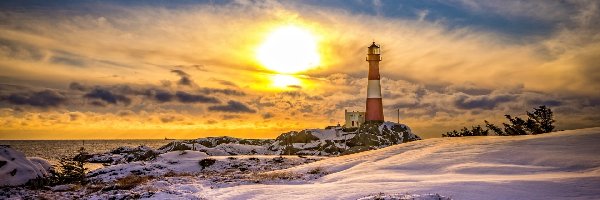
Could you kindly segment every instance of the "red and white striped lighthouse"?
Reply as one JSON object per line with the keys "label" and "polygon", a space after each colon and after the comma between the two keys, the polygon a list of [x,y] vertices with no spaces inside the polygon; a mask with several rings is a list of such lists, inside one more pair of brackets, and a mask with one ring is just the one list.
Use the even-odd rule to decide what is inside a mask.
{"label": "red and white striped lighthouse", "polygon": [[379,63],[381,61],[380,52],[380,47],[373,42],[371,46],[368,47],[368,52],[366,60],[369,64],[368,82],[367,95],[366,107],[365,122],[373,121],[380,122],[384,121],[382,101],[381,88],[380,84]]}

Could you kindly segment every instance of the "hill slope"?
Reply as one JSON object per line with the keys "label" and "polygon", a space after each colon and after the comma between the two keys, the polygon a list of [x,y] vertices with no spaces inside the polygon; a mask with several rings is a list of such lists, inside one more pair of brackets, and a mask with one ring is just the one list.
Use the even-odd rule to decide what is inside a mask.
{"label": "hill slope", "polygon": [[305,173],[311,169],[320,168],[330,174],[310,182],[302,184],[296,183],[290,184],[266,185],[262,184],[244,185],[202,191],[208,198],[227,199],[356,199],[366,195],[380,192],[391,193],[411,193],[415,194],[436,193],[455,199],[600,199],[600,143],[600,128],[591,128],[536,135],[505,137],[490,136],[484,137],[441,138],[422,140],[356,154],[331,158],[285,170],[294,173]]}

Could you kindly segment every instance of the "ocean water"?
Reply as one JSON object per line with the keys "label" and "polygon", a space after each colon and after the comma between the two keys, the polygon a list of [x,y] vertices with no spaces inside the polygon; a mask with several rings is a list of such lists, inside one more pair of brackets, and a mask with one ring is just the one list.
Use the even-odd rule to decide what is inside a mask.
{"label": "ocean water", "polygon": [[84,140],[86,141],[80,140],[0,140],[0,145],[10,145],[12,148],[22,152],[28,157],[40,157],[55,163],[62,157],[67,157],[71,158],[76,155],[81,147],[84,147],[87,152],[92,153],[99,153],[106,152],[121,146],[138,147],[136,146],[145,145],[154,148],[158,148],[172,141],[166,140]]}

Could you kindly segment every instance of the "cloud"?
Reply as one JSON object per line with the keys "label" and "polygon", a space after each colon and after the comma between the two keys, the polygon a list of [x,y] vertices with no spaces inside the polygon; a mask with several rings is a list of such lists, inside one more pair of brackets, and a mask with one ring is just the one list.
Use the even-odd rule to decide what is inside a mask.
{"label": "cloud", "polygon": [[272,113],[268,112],[266,113],[265,113],[262,115],[263,119],[269,119],[274,117],[274,115]]}
{"label": "cloud", "polygon": [[118,94],[114,94],[114,93],[108,90],[100,88],[96,88],[84,95],[84,97],[91,99],[96,99],[101,100],[107,103],[113,104],[117,104],[119,102],[128,105],[131,103],[131,99],[123,95]]}
{"label": "cloud", "polygon": [[82,84],[81,84],[77,82],[71,82],[69,85],[69,89],[74,90],[82,91],[86,91],[88,88]]}
{"label": "cloud", "polygon": [[185,92],[181,91],[177,91],[175,95],[178,99],[180,102],[187,103],[219,103],[221,102],[217,99],[216,98],[198,94],[192,94]]}
{"label": "cloud", "polygon": [[70,114],[69,112],[69,117],[70,121],[76,121],[80,119],[83,115],[82,113],[76,112],[71,112]]}
{"label": "cloud", "polygon": [[227,86],[238,87],[237,84],[233,83],[233,82],[225,80],[214,80],[217,82],[221,84],[222,85]]}
{"label": "cloud", "polygon": [[119,110],[117,113],[117,115],[122,117],[127,116],[131,116],[135,114],[133,111],[129,110]]}
{"label": "cloud", "polygon": [[45,108],[50,107],[56,107],[62,105],[67,101],[66,97],[62,94],[53,90],[46,89],[46,90],[34,92],[28,92],[14,93],[2,98],[3,100],[16,105],[28,105],[36,107],[41,107]]}
{"label": "cloud", "polygon": [[185,85],[190,86],[194,83],[193,82],[190,78],[190,75],[187,73],[181,70],[175,69],[170,71],[180,76],[180,80],[177,83],[180,85]]}
{"label": "cloud", "polygon": [[246,105],[240,102],[232,100],[231,100],[227,102],[227,105],[222,105],[212,106],[208,107],[208,110],[213,111],[227,112],[236,113],[255,113],[256,111],[250,108]]}
{"label": "cloud", "polygon": [[174,97],[174,95],[167,91],[160,90],[156,90],[158,91],[155,91],[154,96],[155,100],[159,101],[160,102],[170,102]]}
{"label": "cloud", "polygon": [[498,104],[512,101],[516,99],[516,97],[512,95],[503,95],[491,96],[485,95],[473,96],[459,95],[454,102],[454,105],[462,109],[491,109],[495,108]]}
{"label": "cloud", "polygon": [[[14,109],[14,113],[0,120],[14,122],[15,129],[44,128],[31,126],[39,117],[23,114],[38,110],[28,103],[18,105],[8,101],[7,97],[13,94],[22,94],[21,102],[27,102],[35,92],[50,89],[63,96],[61,103],[49,104],[46,112],[86,111],[86,118],[77,119],[98,127],[110,123],[121,124],[120,129],[153,127],[160,130],[170,127],[161,118],[176,113],[199,122],[210,120],[217,121],[210,127],[250,127],[274,127],[272,135],[283,129],[292,130],[307,127],[322,127],[330,121],[343,121],[343,109],[364,110],[367,79],[366,75],[365,48],[373,39],[382,44],[383,60],[380,67],[386,119],[395,120],[397,108],[401,110],[401,122],[408,124],[414,131],[427,137],[449,130],[471,125],[483,119],[501,119],[503,114],[517,114],[540,104],[547,104],[555,109],[561,128],[597,126],[600,107],[599,40],[597,2],[591,1],[476,2],[465,0],[458,4],[437,1],[432,4],[463,12],[458,18],[434,6],[407,11],[409,18],[385,15],[388,9],[380,9],[382,16],[361,11],[285,2],[252,2],[211,5],[190,5],[183,9],[162,6],[124,7],[101,6],[91,13],[69,12],[63,15],[32,10],[19,11],[3,10],[0,20],[6,23],[0,34],[0,78],[5,83],[28,85],[21,88],[0,88],[0,107]],[[302,81],[301,87],[284,88],[285,92],[274,90],[253,57],[255,47],[274,27],[294,22],[319,36],[323,59],[321,65],[298,76]],[[541,22],[542,29],[536,26],[523,29],[543,30],[543,34],[528,37],[469,24],[471,17],[494,26],[498,22]],[[223,118],[236,117],[235,123],[223,123],[218,116],[205,116],[205,110],[233,114]],[[123,107],[106,105],[127,105],[136,114],[126,115],[140,123],[120,122]],[[202,88],[196,85],[194,77],[203,77]],[[261,111],[259,115],[240,115],[234,113],[249,113]],[[385,2],[382,8],[393,6],[394,2]],[[229,97],[235,97],[235,103],[229,104]],[[466,16],[467,23],[456,23]],[[26,122],[29,126],[19,126],[17,122]],[[49,126],[45,128],[57,130],[61,127]],[[167,81],[170,72],[173,80]]]}
{"label": "cloud", "polygon": [[247,94],[242,91],[230,89],[226,89],[210,88],[203,88],[199,89],[200,92],[208,95],[213,94],[219,93],[222,94],[234,96],[244,96]]}
{"label": "cloud", "polygon": [[176,117],[174,116],[161,116],[160,119],[160,121],[164,123],[168,123],[172,122],[176,120]]}

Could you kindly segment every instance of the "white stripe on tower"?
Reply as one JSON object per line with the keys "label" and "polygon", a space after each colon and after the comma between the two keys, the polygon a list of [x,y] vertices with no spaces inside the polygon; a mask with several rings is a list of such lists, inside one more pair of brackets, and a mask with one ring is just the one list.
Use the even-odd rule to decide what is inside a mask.
{"label": "white stripe on tower", "polygon": [[381,80],[369,80],[368,79],[367,98],[382,98],[381,92],[380,81]]}

